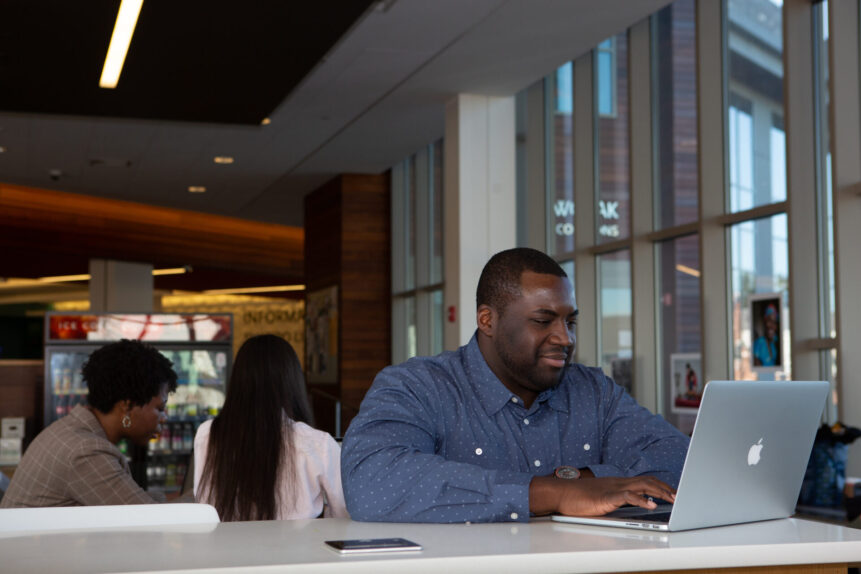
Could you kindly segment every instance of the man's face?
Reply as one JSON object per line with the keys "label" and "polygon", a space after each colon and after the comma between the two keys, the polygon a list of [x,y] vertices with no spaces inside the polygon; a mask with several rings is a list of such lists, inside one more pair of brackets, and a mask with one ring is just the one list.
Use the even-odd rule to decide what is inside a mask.
{"label": "man's face", "polygon": [[571,361],[576,343],[575,329],[577,312],[572,285],[567,278],[526,271],[521,276],[521,295],[510,302],[501,315],[497,313],[492,343],[498,359],[491,367],[503,383],[514,393],[523,396],[522,391],[536,394],[559,383],[565,366]]}
{"label": "man's face", "polygon": [[155,396],[145,405],[132,407],[129,413],[132,422],[132,426],[128,430],[128,434],[131,441],[141,446],[145,446],[151,438],[157,437],[161,430],[161,426],[166,420],[165,409],[167,398],[167,387],[163,386],[158,394]]}

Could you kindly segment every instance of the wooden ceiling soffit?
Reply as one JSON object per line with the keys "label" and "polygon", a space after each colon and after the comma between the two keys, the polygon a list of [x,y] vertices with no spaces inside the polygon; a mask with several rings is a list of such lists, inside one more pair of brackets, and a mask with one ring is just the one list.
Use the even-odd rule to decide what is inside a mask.
{"label": "wooden ceiling soffit", "polygon": [[130,202],[0,183],[0,249],[24,247],[52,252],[133,261],[198,265],[227,270],[263,273],[298,278],[303,276],[304,230],[300,228],[160,207]]}

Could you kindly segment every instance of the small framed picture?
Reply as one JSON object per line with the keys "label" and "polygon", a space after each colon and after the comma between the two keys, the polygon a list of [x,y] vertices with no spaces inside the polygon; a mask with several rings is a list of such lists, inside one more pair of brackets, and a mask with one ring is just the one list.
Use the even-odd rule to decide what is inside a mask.
{"label": "small framed picture", "polygon": [[752,350],[751,355],[752,367],[754,371],[777,371],[783,369],[782,343],[781,339],[782,307],[782,298],[780,293],[754,294],[749,300],[752,335]]}
{"label": "small framed picture", "polygon": [[696,413],[700,405],[705,382],[702,378],[702,362],[700,353],[677,353],[670,356],[671,370],[671,383],[673,391],[673,396],[671,406],[671,412],[678,413]]}

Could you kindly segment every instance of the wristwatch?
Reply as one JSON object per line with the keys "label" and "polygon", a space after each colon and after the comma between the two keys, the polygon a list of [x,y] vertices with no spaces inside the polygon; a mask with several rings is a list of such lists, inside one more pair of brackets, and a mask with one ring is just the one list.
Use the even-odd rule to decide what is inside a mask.
{"label": "wristwatch", "polygon": [[579,470],[575,467],[564,465],[565,466],[560,466],[555,469],[554,474],[555,477],[561,479],[579,479],[581,474]]}

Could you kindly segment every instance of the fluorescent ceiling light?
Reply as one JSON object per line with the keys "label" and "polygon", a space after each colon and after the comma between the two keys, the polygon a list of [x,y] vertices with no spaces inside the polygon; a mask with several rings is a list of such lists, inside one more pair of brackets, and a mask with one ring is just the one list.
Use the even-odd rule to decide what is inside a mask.
{"label": "fluorescent ceiling light", "polygon": [[[8,279],[5,283],[11,285],[33,285],[47,283],[58,283],[84,281],[88,281],[92,278],[90,274],[78,274],[74,275],[52,276],[41,277],[36,279]],[[152,275],[154,276],[183,274],[192,272],[192,268],[188,266],[176,268],[152,269]]]}
{"label": "fluorescent ceiling light", "polygon": [[208,294],[242,294],[257,293],[278,292],[301,291],[305,290],[305,285],[292,285],[272,286],[258,287],[238,288],[222,289],[204,290],[203,293]]}
{"label": "fluorescent ceiling light", "polygon": [[676,270],[683,273],[699,278],[701,273],[700,271],[690,267],[680,264],[676,264]]}
{"label": "fluorescent ceiling light", "polygon": [[122,0],[118,13],[99,83],[99,87],[114,89],[117,85],[141,8],[144,0]]}
{"label": "fluorescent ceiling light", "polygon": [[155,269],[151,272],[153,276],[171,275],[175,275],[189,273],[193,270],[190,266],[184,266],[182,267],[175,268]]}

